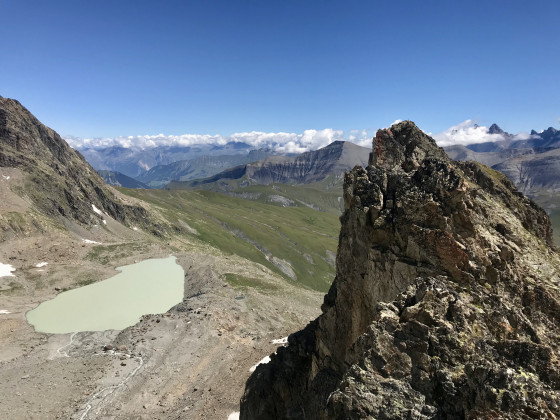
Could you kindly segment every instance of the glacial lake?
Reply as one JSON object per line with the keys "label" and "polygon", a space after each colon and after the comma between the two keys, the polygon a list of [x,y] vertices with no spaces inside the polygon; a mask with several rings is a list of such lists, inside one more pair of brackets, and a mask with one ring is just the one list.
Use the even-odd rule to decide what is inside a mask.
{"label": "glacial lake", "polygon": [[184,272],[181,266],[177,264],[174,255],[166,258],[150,259],[138,263],[116,268],[120,273],[106,280],[61,293],[51,300],[43,302],[36,308],[27,313],[27,320],[39,332],[61,334],[85,331],[121,330],[138,322],[142,315],[163,313],[182,301],[184,292]]}

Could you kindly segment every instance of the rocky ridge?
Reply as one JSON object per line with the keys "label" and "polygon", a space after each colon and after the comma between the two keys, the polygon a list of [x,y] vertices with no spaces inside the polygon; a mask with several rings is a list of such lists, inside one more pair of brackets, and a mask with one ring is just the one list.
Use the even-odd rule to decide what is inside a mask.
{"label": "rocky ridge", "polygon": [[27,222],[19,222],[14,227],[14,220],[8,218],[6,213],[0,217],[3,231],[25,231],[46,229],[44,219],[37,216],[37,212],[49,220],[66,226],[69,222],[88,227],[103,222],[103,213],[125,225],[133,224],[160,236],[165,229],[161,226],[151,221],[145,208],[141,206],[125,204],[86,161],[80,153],[74,150],[53,130],[44,125],[16,100],[0,97],[0,168],[9,168],[17,170],[21,175],[21,182],[12,184],[10,192],[32,204],[32,211],[27,216]]}
{"label": "rocky ridge", "polygon": [[357,167],[346,175],[344,187],[345,210],[339,240],[336,277],[322,305],[322,314],[303,330],[289,336],[289,345],[272,355],[270,364],[260,365],[248,381],[241,403],[241,419],[292,418],[460,419],[465,418],[555,418],[560,415],[560,317],[560,257],[552,245],[551,223],[545,212],[518,191],[504,175],[476,162],[452,162],[434,141],[408,120],[377,132],[367,168]]}

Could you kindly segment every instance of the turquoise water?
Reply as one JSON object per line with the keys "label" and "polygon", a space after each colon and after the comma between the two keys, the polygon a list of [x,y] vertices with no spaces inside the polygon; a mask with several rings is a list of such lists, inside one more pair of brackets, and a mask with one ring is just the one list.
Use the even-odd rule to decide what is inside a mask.
{"label": "turquoise water", "polygon": [[139,263],[116,268],[120,273],[106,280],[61,293],[51,300],[42,303],[36,308],[27,313],[27,320],[39,332],[60,334],[84,331],[120,330],[137,323],[142,315],[163,313],[182,300],[184,291],[184,271],[176,262],[176,258],[172,256],[166,258],[146,260]]}

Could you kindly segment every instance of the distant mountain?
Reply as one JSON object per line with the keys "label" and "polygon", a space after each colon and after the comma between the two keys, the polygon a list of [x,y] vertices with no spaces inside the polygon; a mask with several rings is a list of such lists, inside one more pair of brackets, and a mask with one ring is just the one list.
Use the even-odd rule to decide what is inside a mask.
{"label": "distant mountain", "polygon": [[253,147],[245,143],[231,142],[224,145],[213,145],[205,144],[186,146],[182,147],[178,146],[159,146],[151,148],[142,149],[133,146],[128,148],[115,146],[101,149],[84,148],[78,149],[89,163],[97,170],[109,170],[119,172],[130,177],[136,178],[156,166],[170,164],[174,162],[194,159],[201,156],[208,155],[218,156],[222,155],[247,154]]}
{"label": "distant mountain", "polygon": [[525,155],[510,159],[493,166],[493,168],[503,173],[511,179],[519,190],[527,194],[539,189],[546,189],[560,192],[560,147],[541,153]]}
{"label": "distant mountain", "polygon": [[209,177],[232,167],[252,162],[258,161],[273,154],[272,150],[264,149],[252,150],[246,154],[210,156],[206,155],[194,159],[178,161],[167,165],[158,165],[147,171],[136,178],[152,188],[160,188],[175,180],[182,181]]}
{"label": "distant mountain", "polygon": [[356,165],[367,165],[369,149],[350,142],[336,141],[319,150],[307,152],[294,156],[270,156],[260,161],[232,168],[208,178],[184,183],[174,182],[170,184],[170,188],[179,188],[183,185],[188,188],[214,183],[223,179],[238,179],[245,178],[257,184],[269,185],[274,183],[287,184],[308,184],[321,181],[330,176],[341,178],[345,171],[352,169]]}
{"label": "distant mountain", "polygon": [[173,181],[165,189],[194,189],[214,191],[234,197],[282,207],[307,207],[323,212],[339,215],[343,209],[342,186],[345,172],[357,165],[366,165],[371,150],[349,142],[336,141],[321,149],[294,156],[270,156],[260,161],[234,167],[206,179],[183,182]]}
{"label": "distant mountain", "polygon": [[98,173],[108,185],[120,187],[131,188],[149,188],[147,185],[133,178],[127,176],[119,172],[113,171],[103,170],[99,170]]}
{"label": "distant mountain", "polygon": [[539,133],[532,129],[530,135],[523,139],[517,139],[512,135],[503,131],[498,125],[494,124],[488,130],[489,134],[499,134],[503,137],[500,141],[466,145],[466,146],[457,145],[444,148],[448,155],[454,160],[464,161],[473,160],[487,165],[507,175],[520,191],[533,198],[542,206],[549,210],[560,207],[560,131],[551,127]]}
{"label": "distant mountain", "polygon": [[[463,161],[475,160],[488,166],[492,166],[503,162],[508,159],[534,153],[532,149],[505,149],[501,146],[490,143],[484,143],[477,145],[470,145],[466,146],[460,145],[449,146],[444,148],[449,157],[454,160]],[[469,147],[471,146],[481,146],[479,147]]]}

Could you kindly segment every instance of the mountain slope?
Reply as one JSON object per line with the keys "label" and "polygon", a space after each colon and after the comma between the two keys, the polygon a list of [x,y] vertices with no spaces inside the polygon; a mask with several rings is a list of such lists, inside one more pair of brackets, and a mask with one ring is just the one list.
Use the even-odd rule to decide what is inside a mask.
{"label": "mountain slope", "polygon": [[[533,199],[549,213],[560,207],[560,131],[551,127],[539,133],[533,130],[528,138],[521,140],[515,140],[515,136],[504,132],[498,127],[494,125],[489,129],[495,134],[500,134],[505,138],[501,141],[467,145],[467,146],[456,145],[444,148],[448,155],[454,160],[465,161],[473,160],[487,165],[507,175],[519,190]],[[560,231],[560,226],[557,218],[552,218],[556,226],[555,230]]]}
{"label": "mountain slope", "polygon": [[0,168],[13,171],[16,176],[10,181],[7,174],[3,179],[10,184],[4,188],[6,192],[28,204],[23,216],[19,217],[19,227],[14,225],[13,212],[5,211],[0,221],[4,232],[14,232],[19,229],[44,229],[47,223],[54,223],[64,227],[67,223],[76,223],[83,226],[92,226],[102,222],[104,213],[121,223],[127,225],[131,223],[162,235],[163,227],[153,225],[144,207],[124,204],[81,155],[70,147],[56,132],[40,123],[33,115],[16,100],[0,97]]}
{"label": "mountain slope", "polygon": [[534,154],[533,149],[507,149],[497,146],[493,147],[493,143],[485,143],[486,147],[484,148],[476,148],[477,145],[470,145],[466,146],[460,145],[456,145],[443,148],[450,158],[454,160],[465,161],[473,160],[488,166],[493,166],[501,163],[509,159]]}
{"label": "mountain slope", "polygon": [[96,171],[103,179],[108,185],[115,186],[119,186],[127,188],[148,188],[147,185],[133,178],[127,176],[119,172],[114,171],[102,170]]}
{"label": "mountain slope", "polygon": [[509,159],[492,167],[497,170],[505,174],[517,187],[521,191],[527,194],[542,189],[560,191],[560,149],[555,149],[541,153]]}
{"label": "mountain slope", "polygon": [[241,419],[304,418],[332,419],[553,418],[560,415],[560,359],[558,314],[560,310],[560,256],[552,247],[551,223],[545,212],[517,191],[504,175],[475,162],[461,163],[451,161],[432,139],[407,120],[377,133],[368,168],[356,168],[345,177],[344,194],[345,204],[337,256],[337,275],[322,305],[322,314],[303,330],[289,336],[287,347],[279,348],[269,363],[259,365],[248,381],[241,405]]}

